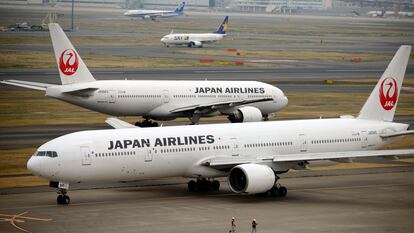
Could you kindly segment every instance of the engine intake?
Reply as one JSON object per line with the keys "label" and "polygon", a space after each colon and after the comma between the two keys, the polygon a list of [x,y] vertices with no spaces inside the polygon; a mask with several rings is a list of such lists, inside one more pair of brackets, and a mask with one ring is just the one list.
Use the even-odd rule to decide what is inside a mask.
{"label": "engine intake", "polygon": [[230,189],[235,193],[243,193],[254,194],[267,192],[269,190],[274,186],[276,179],[275,175],[273,171],[269,166],[257,164],[243,164],[233,167],[229,174],[228,178]]}
{"label": "engine intake", "polygon": [[261,121],[262,119],[262,113],[258,108],[250,106],[245,106],[247,107],[242,107],[232,112],[228,115],[228,119],[233,123],[246,122],[254,122]]}

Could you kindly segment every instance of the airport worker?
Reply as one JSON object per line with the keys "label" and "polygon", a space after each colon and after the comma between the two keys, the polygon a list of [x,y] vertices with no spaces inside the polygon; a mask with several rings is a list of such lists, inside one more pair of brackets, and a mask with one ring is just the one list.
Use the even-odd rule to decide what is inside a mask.
{"label": "airport worker", "polygon": [[250,232],[255,233],[257,233],[257,228],[258,222],[257,224],[256,219],[253,219],[252,224],[252,231]]}
{"label": "airport worker", "polygon": [[235,217],[232,217],[231,224],[231,230],[228,232],[232,233],[235,233],[236,224],[235,223]]}

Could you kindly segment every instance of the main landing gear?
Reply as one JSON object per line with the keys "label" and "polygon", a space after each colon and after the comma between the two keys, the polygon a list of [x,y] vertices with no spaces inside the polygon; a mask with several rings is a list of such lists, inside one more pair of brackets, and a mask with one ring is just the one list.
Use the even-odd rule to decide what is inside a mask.
{"label": "main landing gear", "polygon": [[276,178],[275,185],[268,191],[264,193],[259,194],[259,196],[279,197],[286,197],[287,195],[287,189],[286,187],[281,185],[278,183],[277,182],[279,179],[280,178],[276,175],[275,174]]}
{"label": "main landing gear", "polygon": [[212,180],[204,178],[200,178],[202,179],[193,180],[189,181],[188,184],[188,189],[190,192],[217,191],[219,190],[220,186],[220,182],[216,180]]}
{"label": "main landing gear", "polygon": [[149,127],[157,127],[159,126],[158,123],[146,118],[144,121],[140,122],[136,122],[135,124],[136,126],[144,128]]}

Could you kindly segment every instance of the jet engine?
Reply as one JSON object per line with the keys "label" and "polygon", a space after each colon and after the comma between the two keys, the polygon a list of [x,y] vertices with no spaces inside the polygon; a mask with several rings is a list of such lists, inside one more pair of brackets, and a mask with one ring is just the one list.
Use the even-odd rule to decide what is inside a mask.
{"label": "jet engine", "polygon": [[276,179],[275,175],[273,171],[269,166],[257,164],[244,164],[233,167],[231,170],[228,177],[229,185],[231,190],[236,193],[244,193],[253,194],[264,193],[270,190],[274,186]]}
{"label": "jet engine", "polygon": [[152,18],[148,15],[146,15],[142,18],[146,19],[150,19]]}
{"label": "jet engine", "polygon": [[188,45],[188,47],[200,47],[201,48],[202,47],[202,43],[199,41],[191,41]]}
{"label": "jet engine", "polygon": [[233,123],[246,122],[254,122],[261,121],[262,119],[262,113],[258,108],[250,106],[245,106],[247,107],[242,107],[232,112],[228,115],[228,119]]}

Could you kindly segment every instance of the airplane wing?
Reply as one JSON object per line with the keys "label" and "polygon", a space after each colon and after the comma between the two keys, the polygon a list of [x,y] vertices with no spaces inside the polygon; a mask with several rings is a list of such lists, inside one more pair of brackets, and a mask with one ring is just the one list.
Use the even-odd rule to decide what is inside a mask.
{"label": "airplane wing", "polygon": [[260,102],[272,101],[274,99],[270,98],[260,98],[258,99],[251,99],[236,101],[232,101],[216,102],[204,104],[199,104],[181,107],[170,110],[171,113],[185,112],[189,111],[193,111],[200,110],[198,111],[205,110],[214,110],[232,107],[248,104]]}
{"label": "airplane wing", "polygon": [[0,81],[1,84],[3,84],[15,86],[32,89],[46,91],[47,88],[53,86],[59,86],[54,84],[41,83],[37,82],[33,82],[17,80],[2,80],[4,81]]}
{"label": "airplane wing", "polygon": [[[326,160],[330,160],[340,162],[344,162],[347,158],[346,162],[353,162],[354,159],[364,159],[376,157],[389,158],[396,160],[398,159],[397,155],[407,155],[414,154],[414,149],[402,149],[400,150],[373,150],[357,151],[335,152],[308,153],[290,154],[271,156],[249,157],[242,156],[240,157],[215,157],[209,158],[201,162],[201,165],[208,166],[220,170],[227,170],[237,165],[249,163],[258,163],[271,162],[278,163],[301,162],[305,161]],[[369,160],[364,160],[364,162],[369,162]]]}
{"label": "airplane wing", "polygon": [[134,128],[138,128],[138,127],[134,125],[127,122],[121,120],[117,118],[107,118],[105,122],[109,125],[116,129]]}

